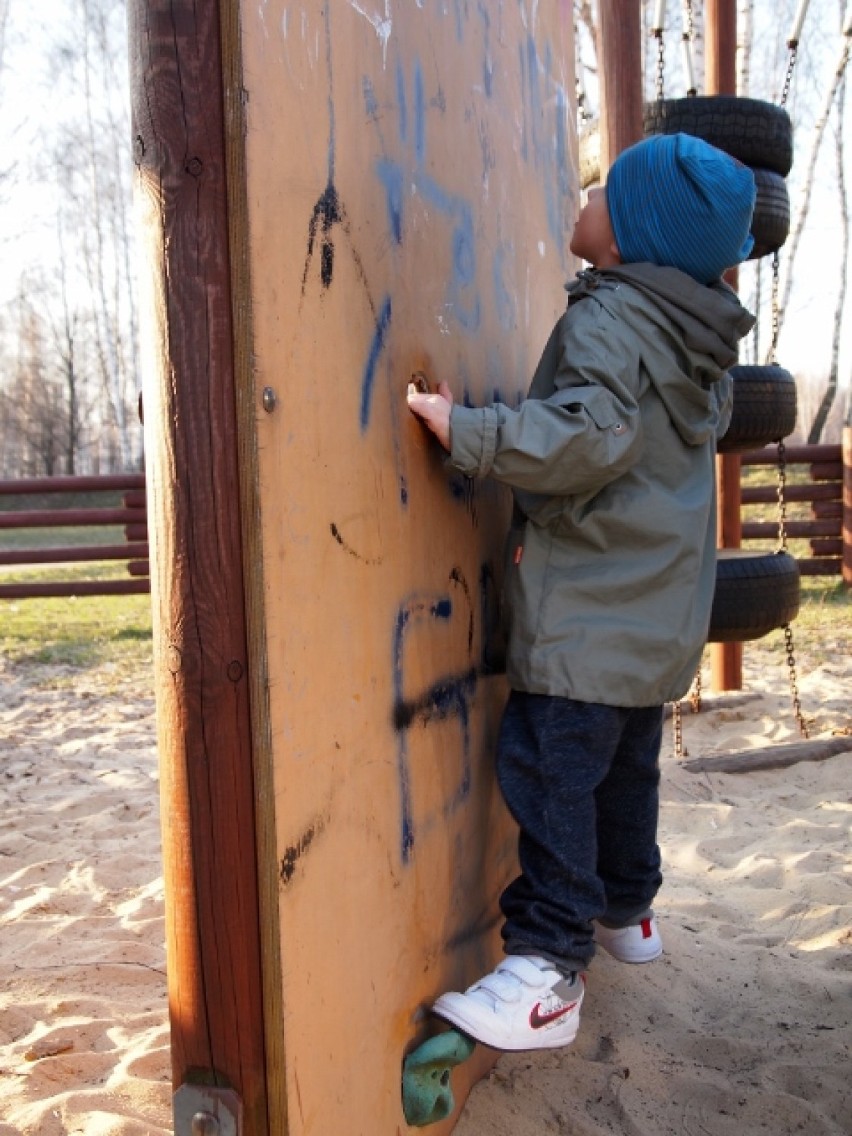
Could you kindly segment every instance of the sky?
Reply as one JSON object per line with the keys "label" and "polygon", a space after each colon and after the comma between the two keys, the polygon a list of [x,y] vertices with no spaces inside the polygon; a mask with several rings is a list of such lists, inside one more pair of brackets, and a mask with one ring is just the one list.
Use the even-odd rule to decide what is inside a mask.
{"label": "sky", "polygon": [[[9,8],[0,80],[0,172],[13,167],[13,176],[0,183],[0,309],[16,295],[21,273],[28,265],[49,259],[55,226],[55,188],[45,176],[57,124],[74,108],[60,71],[51,62],[47,44],[72,18],[73,0],[0,0],[0,16],[5,2]],[[795,264],[796,284],[778,350],[778,363],[799,374],[826,375],[829,364],[834,313],[841,275],[839,213],[833,164],[834,138],[825,137],[806,232]],[[812,0],[803,35],[788,108],[804,125],[788,184],[793,210],[798,208],[813,118],[827,91],[841,46],[839,15],[838,0]],[[756,97],[777,99],[789,55],[784,41],[795,0],[780,0],[776,3],[758,3],[758,23],[751,93]],[[848,313],[841,357],[841,384],[848,387],[852,370],[852,317]],[[742,268],[740,290],[745,302],[753,295],[755,264]],[[760,314],[759,343],[767,345],[772,333],[769,312]],[[763,295],[769,292],[771,276],[769,259],[763,260]],[[847,168],[852,162],[852,147],[847,145]],[[667,89],[666,94],[675,98],[680,92]],[[787,271],[781,249],[781,272]],[[845,310],[852,313],[852,295]],[[852,175],[847,188],[852,198]]]}

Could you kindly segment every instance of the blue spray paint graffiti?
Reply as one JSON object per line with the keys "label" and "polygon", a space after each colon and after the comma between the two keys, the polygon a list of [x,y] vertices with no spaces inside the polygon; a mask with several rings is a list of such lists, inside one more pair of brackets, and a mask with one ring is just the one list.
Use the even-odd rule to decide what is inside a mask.
{"label": "blue spray paint graffiti", "polygon": [[376,321],[375,332],[371,343],[362,381],[362,392],[360,421],[362,432],[368,426],[371,398],[377,364],[385,343],[385,339],[390,322],[392,309],[390,296],[386,296],[383,302]]}
{"label": "blue spray paint graffiti", "polygon": [[[554,74],[554,62],[550,46],[546,44],[543,61],[533,38],[529,36],[525,45],[519,45],[519,60],[524,92],[524,128],[521,151],[524,161],[533,165],[544,193],[548,229],[560,252],[563,265],[566,261],[565,235],[569,217],[573,215],[574,198],[567,153],[568,103],[565,89]],[[546,112],[551,101],[553,105],[552,117]],[[547,97],[542,90],[542,84],[547,88]]]}
{"label": "blue spray paint graffiti", "polygon": [[[376,160],[374,168],[378,180],[384,189],[389,230],[396,245],[403,243],[405,188],[407,184],[427,204],[454,223],[451,239],[452,257],[452,275],[448,285],[447,308],[466,331],[475,332],[481,323],[481,302],[475,290],[476,268],[476,246],[472,206],[466,199],[447,190],[426,170],[427,148],[426,132],[428,103],[420,61],[415,61],[411,81],[412,94],[410,111],[405,71],[401,63],[397,66],[395,78],[397,109],[397,132],[402,156],[397,160],[384,156]],[[367,112],[375,119],[376,99],[369,81],[365,79],[362,84]]]}

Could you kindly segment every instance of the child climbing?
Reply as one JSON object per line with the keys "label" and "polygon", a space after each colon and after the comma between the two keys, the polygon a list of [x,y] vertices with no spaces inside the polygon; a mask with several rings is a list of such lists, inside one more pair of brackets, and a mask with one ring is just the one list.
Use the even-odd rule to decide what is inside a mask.
{"label": "child climbing", "polygon": [[504,591],[508,625],[507,674],[510,690],[498,740],[497,773],[504,800],[518,824],[520,874],[501,895],[505,960],[465,992],[443,993],[433,1012],[485,1044],[512,1051],[570,1044],[577,1032],[586,972],[597,944],[623,962],[647,963],[663,953],[652,905],[663,880],[657,838],[659,761],[664,703],[684,696],[706,641],[715,577],[715,443],[730,419],[730,367],[753,320],[720,276],[749,255],[755,190],[752,172],[702,140],[681,134],[649,138],[623,152],[612,166],[605,188],[593,189],[574,227],[569,249],[591,265],[567,286],[568,302],[543,351],[526,399],[516,411],[502,404],[474,408],[456,405],[446,382],[430,395],[409,387],[408,404],[449,453],[448,465],[472,478],[491,477],[512,487],[515,507],[508,537]]}

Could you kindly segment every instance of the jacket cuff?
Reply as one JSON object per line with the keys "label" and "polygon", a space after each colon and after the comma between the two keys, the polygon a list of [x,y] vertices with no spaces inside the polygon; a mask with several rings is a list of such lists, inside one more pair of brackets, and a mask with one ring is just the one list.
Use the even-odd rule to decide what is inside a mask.
{"label": "jacket cuff", "polygon": [[497,410],[493,407],[471,408],[453,404],[450,421],[450,436],[451,446],[448,464],[470,477],[483,477],[489,473],[493,465],[496,450],[499,421]]}

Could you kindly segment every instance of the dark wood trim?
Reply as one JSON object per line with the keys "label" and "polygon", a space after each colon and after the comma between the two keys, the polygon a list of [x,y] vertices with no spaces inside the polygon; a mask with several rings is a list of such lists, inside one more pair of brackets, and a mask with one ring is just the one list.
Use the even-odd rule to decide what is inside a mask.
{"label": "dark wood trim", "polygon": [[[787,484],[784,491],[785,501],[790,502],[801,502],[836,501],[840,500],[839,486],[831,483],[797,485]],[[743,505],[776,503],[778,495],[778,488],[774,485],[766,486],[747,486],[742,489],[741,497]]]}
{"label": "dark wood trim", "polygon": [[144,473],[125,473],[127,474],[64,476],[25,478],[4,480],[0,481],[0,494],[7,495],[60,493],[75,493],[129,489],[144,489],[145,477]]}
{"label": "dark wood trim", "polygon": [[148,556],[148,542],[128,543],[120,545],[108,545],[76,546],[24,549],[13,549],[0,551],[0,565],[34,565],[38,564],[94,562],[109,560],[126,560]]}
{"label": "dark wood trim", "polygon": [[255,829],[255,796],[249,675],[256,661],[247,648],[228,203],[225,109],[219,5],[176,0],[130,0],[129,9],[133,138],[150,315],[144,335],[155,356],[145,375],[144,399],[158,731],[160,755],[173,1083],[204,1082],[236,1090],[244,1107],[243,1136],[269,1136]]}
{"label": "dark wood trim", "polygon": [[[841,447],[839,443],[818,443],[785,446],[784,457],[786,464],[807,464],[815,462],[839,462],[841,458]],[[774,445],[763,449],[744,452],[741,456],[742,465],[778,465],[778,446]]]}
{"label": "dark wood trim", "polygon": [[240,0],[220,0],[223,84],[226,128],[225,153],[229,192],[229,224],[236,403],[244,563],[253,566],[244,581],[248,640],[252,664],[249,675],[254,774],[257,855],[267,1083],[268,1128],[271,1136],[287,1136],[289,1128],[286,1074],[283,982],[278,897],[279,891],[273,750],[269,694],[257,423],[258,404],[252,331],[247,182],[244,139],[248,130],[245,121],[246,92],[243,85],[240,28]]}
{"label": "dark wood trim", "polygon": [[149,579],[140,579],[39,583],[0,584],[0,599],[54,598],[58,597],[144,594],[149,591]]}
{"label": "dark wood trim", "polygon": [[[839,520],[786,520],[785,528],[788,538],[806,538],[822,536],[830,537],[840,533],[840,524]],[[778,524],[774,521],[746,522],[742,525],[742,538],[747,539],[772,539],[778,536]]]}
{"label": "dark wood trim", "polygon": [[29,511],[16,511],[0,512],[0,530],[31,528],[79,527],[103,525],[120,525],[139,521],[139,510],[118,508],[110,509],[93,508],[89,509],[60,509]]}

